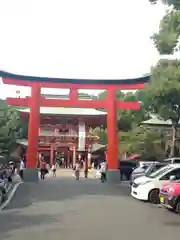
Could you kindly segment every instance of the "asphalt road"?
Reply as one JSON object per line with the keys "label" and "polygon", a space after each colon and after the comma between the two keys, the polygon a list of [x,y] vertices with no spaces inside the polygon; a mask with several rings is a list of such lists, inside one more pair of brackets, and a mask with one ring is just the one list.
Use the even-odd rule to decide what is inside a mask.
{"label": "asphalt road", "polygon": [[101,184],[97,179],[83,179],[76,181],[70,175],[65,177],[58,177],[55,179],[49,178],[36,184],[30,183],[21,184],[14,197],[11,203],[4,211],[0,213],[0,239],[5,240],[71,240],[93,240],[119,239],[128,240],[139,240],[143,239],[150,240],[162,240],[179,239],[180,235],[180,216],[167,211],[156,206],[134,200],[129,195],[129,190],[124,186],[110,186],[106,184]]}

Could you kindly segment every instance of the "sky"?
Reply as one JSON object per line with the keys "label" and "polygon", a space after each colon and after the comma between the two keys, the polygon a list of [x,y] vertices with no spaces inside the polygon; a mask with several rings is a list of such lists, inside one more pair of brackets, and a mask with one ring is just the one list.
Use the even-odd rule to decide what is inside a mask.
{"label": "sky", "polygon": [[[159,22],[165,12],[165,7],[159,4],[154,6],[150,5],[148,0],[42,0],[0,0],[0,69],[14,73],[49,77],[86,78],[95,78],[114,79],[139,77],[149,72],[150,67],[156,63],[159,57],[157,52],[150,37],[154,32],[158,30]],[[24,87],[7,86],[0,82],[0,98],[4,98],[8,96],[16,96],[16,91],[20,91],[20,96],[26,96],[30,94],[29,89]],[[43,93],[67,93],[69,90],[51,89],[43,89]]]}

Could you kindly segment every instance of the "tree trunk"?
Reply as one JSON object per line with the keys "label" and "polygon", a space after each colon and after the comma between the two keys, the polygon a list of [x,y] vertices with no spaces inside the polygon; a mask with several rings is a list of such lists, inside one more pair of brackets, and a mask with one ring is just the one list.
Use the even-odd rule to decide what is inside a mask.
{"label": "tree trunk", "polygon": [[175,155],[176,140],[176,135],[177,129],[176,128],[176,124],[172,124],[172,143],[171,148],[170,157],[174,157]]}

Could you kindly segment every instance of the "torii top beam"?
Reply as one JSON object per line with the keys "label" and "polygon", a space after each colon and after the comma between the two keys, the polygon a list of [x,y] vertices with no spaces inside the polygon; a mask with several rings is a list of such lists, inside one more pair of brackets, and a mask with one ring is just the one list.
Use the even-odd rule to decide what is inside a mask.
{"label": "torii top beam", "polygon": [[53,88],[67,88],[74,89],[72,88],[81,89],[116,89],[127,90],[142,89],[144,86],[144,84],[149,82],[150,76],[146,76],[138,78],[126,79],[83,79],[61,78],[57,78],[43,77],[31,76],[15,74],[8,72],[4,71],[0,71],[0,76],[5,84],[24,86],[30,86],[34,83],[39,84],[40,87]]}

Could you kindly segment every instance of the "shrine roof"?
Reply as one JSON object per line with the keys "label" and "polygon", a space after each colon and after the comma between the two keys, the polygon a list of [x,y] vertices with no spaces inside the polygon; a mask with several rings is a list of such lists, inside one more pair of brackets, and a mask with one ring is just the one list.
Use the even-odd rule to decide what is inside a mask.
{"label": "shrine roof", "polygon": [[15,74],[8,72],[4,71],[0,71],[0,77],[8,78],[16,80],[22,81],[41,82],[50,82],[59,83],[78,84],[85,84],[83,85],[90,84],[100,84],[98,85],[105,84],[115,85],[118,84],[128,84],[145,83],[149,82],[150,78],[150,75],[136,78],[114,79],[86,79],[60,78],[43,77],[35,76],[31,76],[25,75]]}
{"label": "shrine roof", "polygon": [[[45,115],[77,115],[90,116],[94,116],[105,115],[108,113],[101,111],[99,111],[95,109],[91,109],[77,108],[72,108],[54,107],[40,107],[40,114]],[[30,109],[28,108],[26,109],[20,109],[17,111],[28,113],[30,112]]]}
{"label": "shrine roof", "polygon": [[[161,119],[157,116],[153,117],[151,119],[141,122],[141,124],[146,125],[153,125],[156,126],[154,125],[171,126],[172,125],[172,121],[170,120],[166,120],[166,121],[162,119]],[[180,122],[179,123],[180,125]]]}

